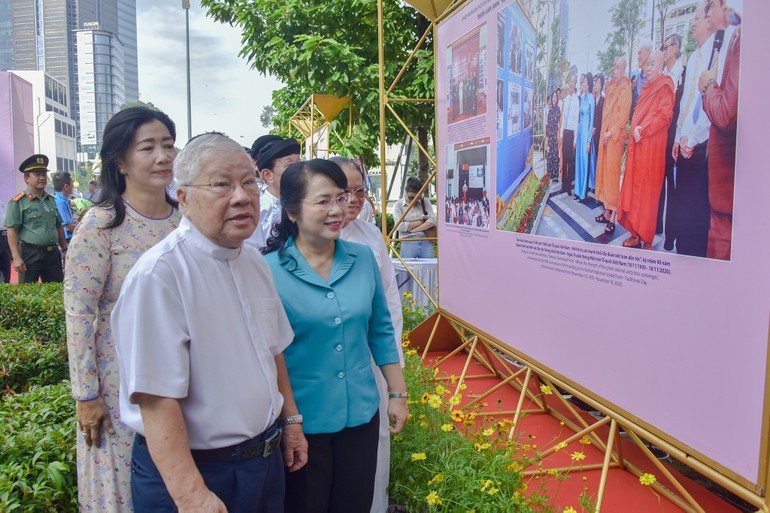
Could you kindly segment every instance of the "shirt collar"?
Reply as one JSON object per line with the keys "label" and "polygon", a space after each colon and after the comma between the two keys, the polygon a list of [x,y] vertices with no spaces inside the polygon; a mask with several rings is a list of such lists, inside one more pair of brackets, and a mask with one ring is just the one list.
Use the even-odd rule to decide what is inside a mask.
{"label": "shirt collar", "polygon": [[283,254],[279,254],[279,261],[281,265],[298,278],[309,283],[322,287],[327,288],[343,277],[351,268],[355,260],[355,249],[343,241],[339,240],[335,241],[335,253],[331,271],[328,283],[323,280],[309,265],[297,248],[293,237],[289,237],[283,249]]}
{"label": "shirt collar", "polygon": [[178,227],[179,232],[183,236],[184,240],[190,243],[191,245],[205,254],[217,260],[228,261],[236,259],[241,253],[242,247],[233,249],[224,247],[216,244],[201,233],[187,218],[183,216]]}

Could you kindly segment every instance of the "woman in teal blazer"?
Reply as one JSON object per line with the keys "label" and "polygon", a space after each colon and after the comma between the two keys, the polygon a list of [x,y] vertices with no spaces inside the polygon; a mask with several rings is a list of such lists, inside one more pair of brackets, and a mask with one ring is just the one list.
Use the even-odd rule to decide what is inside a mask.
{"label": "woman in teal blazer", "polygon": [[277,288],[295,335],[292,343],[284,352],[287,368],[309,446],[307,466],[287,475],[285,512],[356,513],[369,512],[372,500],[378,439],[378,411],[379,397],[374,378],[372,360],[379,366],[388,383],[389,399],[388,413],[395,433],[401,431],[408,415],[405,385],[390,316],[379,271],[374,256],[368,247],[339,239],[349,199],[344,172],[333,162],[317,159],[290,165],[281,178],[282,216],[264,250]]}

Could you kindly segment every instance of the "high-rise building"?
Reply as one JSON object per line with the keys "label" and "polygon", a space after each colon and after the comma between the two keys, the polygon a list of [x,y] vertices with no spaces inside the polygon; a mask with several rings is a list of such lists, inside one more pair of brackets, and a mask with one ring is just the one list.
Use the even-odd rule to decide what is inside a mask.
{"label": "high-rise building", "polygon": [[76,175],[76,153],[75,124],[69,113],[69,97],[66,84],[62,83],[43,71],[13,71],[12,74],[22,78],[32,85],[32,94],[34,141],[35,152],[46,154],[50,158],[49,169],[55,171],[66,171]]}
{"label": "high-rise building", "polygon": [[125,103],[124,48],[117,36],[110,32],[98,30],[78,30],[77,35],[77,45],[80,122],[80,151],[87,152],[92,159],[101,147],[101,140],[105,125],[111,116]]}
{"label": "high-rise building", "polygon": [[[136,30],[136,0],[0,0],[0,70],[41,70],[69,87],[71,114],[81,132],[81,124],[85,121],[88,128],[88,148],[83,149],[93,158],[100,145],[101,131],[104,125],[100,120],[109,118],[124,102],[138,101],[138,72]],[[94,62],[88,62],[85,70],[81,70],[78,59],[80,55],[99,56]],[[81,114],[81,92],[89,95],[88,109]],[[88,43],[88,51],[80,53],[78,46],[81,37]],[[77,139],[83,144],[86,140],[83,133]],[[87,87],[80,87],[80,80],[85,80]]]}

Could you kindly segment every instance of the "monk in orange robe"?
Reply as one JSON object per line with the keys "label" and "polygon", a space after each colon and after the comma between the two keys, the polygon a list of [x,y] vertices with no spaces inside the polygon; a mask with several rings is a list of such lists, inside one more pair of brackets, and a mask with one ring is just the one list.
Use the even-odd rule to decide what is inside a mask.
{"label": "monk in orange robe", "polygon": [[627,149],[625,173],[621,191],[618,217],[619,223],[632,235],[622,243],[624,247],[641,247],[652,250],[652,243],[655,235],[660,194],[665,174],[666,150],[668,134],[668,128],[672,118],[675,95],[675,86],[671,77],[663,74],[664,54],[659,50],[652,53],[647,62],[645,73],[647,80],[638,99],[631,124],[631,138]]}
{"label": "monk in orange robe", "polygon": [[623,153],[627,137],[626,126],[632,102],[632,92],[630,80],[625,76],[626,62],[625,57],[617,57],[614,61],[611,79],[606,88],[604,105],[601,126],[603,131],[597,154],[596,183],[596,193],[599,200],[604,204],[605,212],[596,218],[596,222],[607,223],[605,232],[610,233],[614,232],[620,193],[620,176]]}

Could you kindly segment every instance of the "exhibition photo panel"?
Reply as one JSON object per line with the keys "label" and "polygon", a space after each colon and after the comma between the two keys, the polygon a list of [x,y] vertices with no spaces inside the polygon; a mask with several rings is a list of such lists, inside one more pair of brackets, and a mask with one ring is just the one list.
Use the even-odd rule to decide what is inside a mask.
{"label": "exhibition photo panel", "polygon": [[[727,0],[712,10],[710,2],[673,2],[664,18],[654,17],[650,0],[568,0],[541,4],[471,0],[439,24],[437,35],[437,112],[443,113],[437,124],[439,203],[445,206],[444,222],[440,224],[440,307],[628,415],[707,464],[753,484],[758,481],[763,423],[770,300],[770,232],[760,193],[770,187],[770,174],[752,172],[762,161],[764,114],[750,105],[764,103],[762,67],[746,64],[760,61],[769,39],[758,20],[770,19],[770,3]],[[473,62],[486,63],[486,51],[494,53],[496,109],[486,109],[458,106],[457,84],[477,68],[486,93],[489,73]],[[640,23],[634,34],[624,33],[618,21],[618,9],[632,9]],[[729,388],[714,378],[728,372],[732,376]]]}

